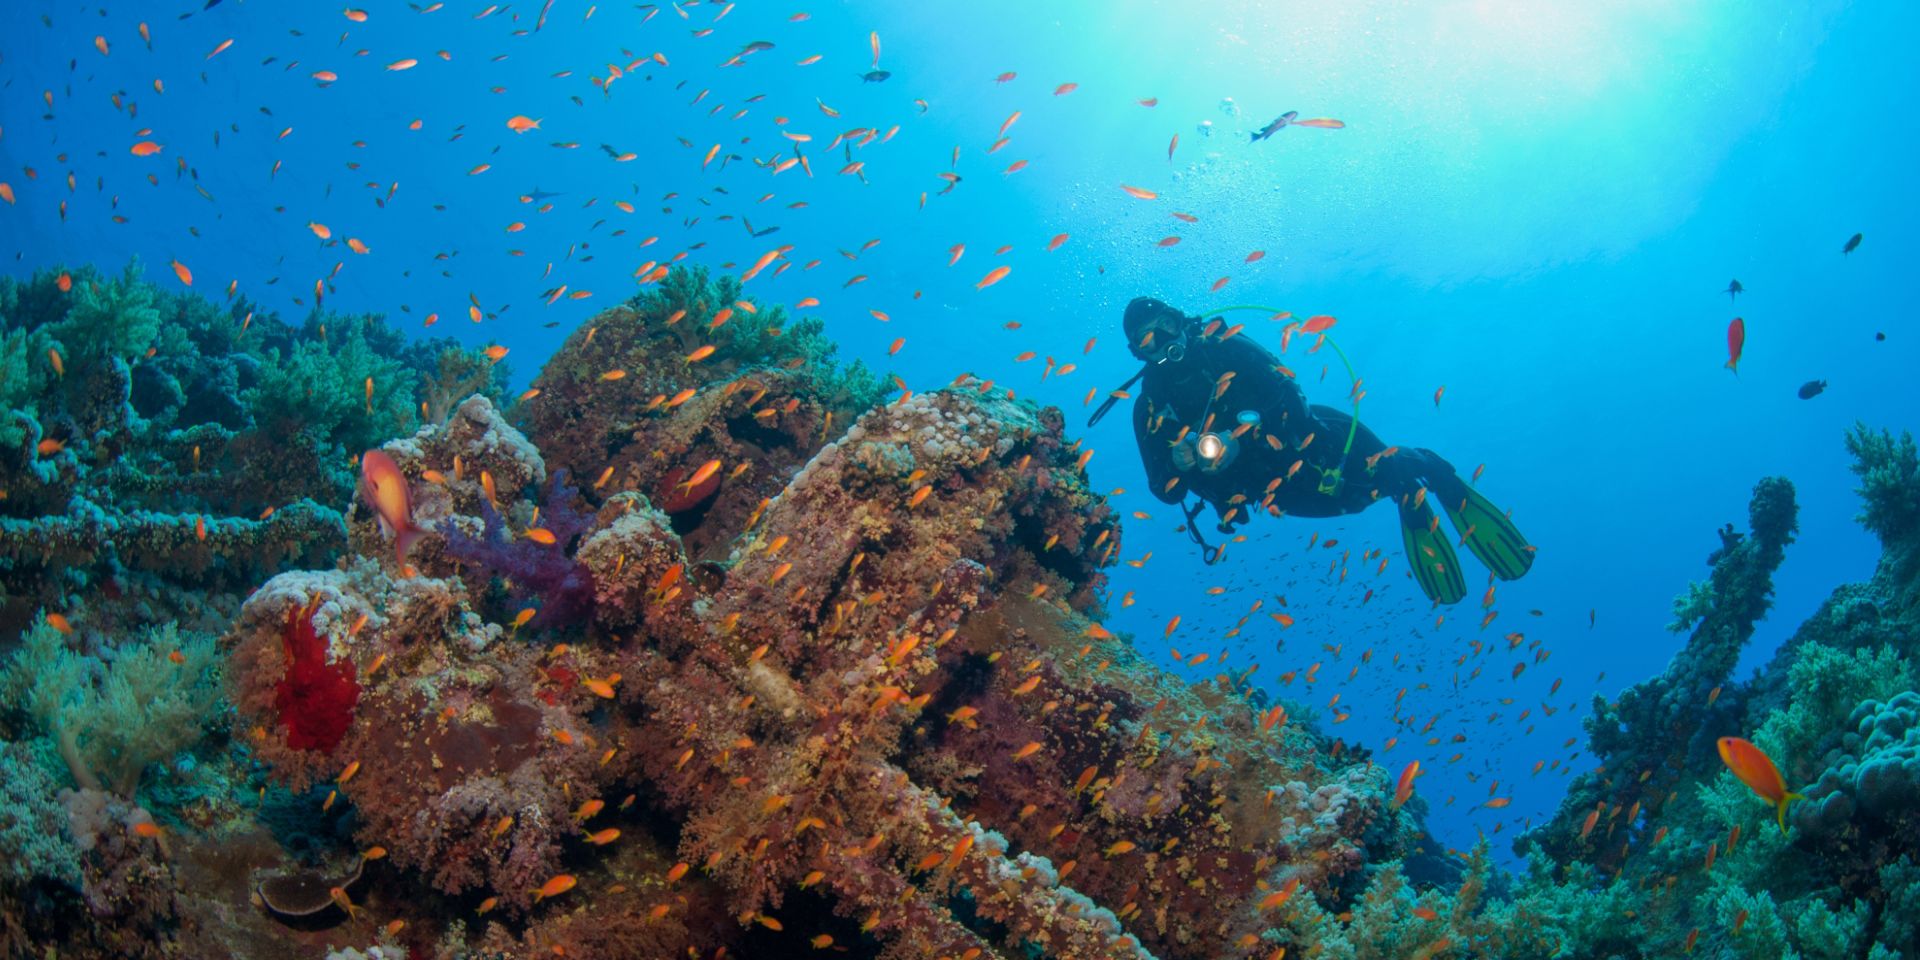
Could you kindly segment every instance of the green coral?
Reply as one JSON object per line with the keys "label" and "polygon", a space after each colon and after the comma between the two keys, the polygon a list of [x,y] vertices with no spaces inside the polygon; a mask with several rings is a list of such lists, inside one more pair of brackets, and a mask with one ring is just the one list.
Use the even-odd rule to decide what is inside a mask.
{"label": "green coral", "polygon": [[1850,469],[1862,480],[1858,491],[1864,502],[1864,509],[1857,519],[1887,545],[1913,540],[1920,531],[1920,453],[1911,434],[1903,431],[1897,440],[1887,430],[1873,431],[1860,422],[1845,437],[1846,448],[1856,458]]}
{"label": "green coral", "polygon": [[[1920,918],[1920,862],[1911,854],[1883,866],[1878,873],[1879,886],[1886,896],[1881,915],[1887,918]],[[1875,947],[1896,956],[1912,956],[1920,952],[1920,923],[1883,922]]]}
{"label": "green coral", "polygon": [[1810,780],[1819,773],[1819,758],[1831,741],[1846,731],[1848,716],[1865,700],[1887,700],[1903,690],[1912,689],[1915,681],[1907,662],[1892,647],[1846,652],[1816,642],[1803,645],[1789,670],[1789,704],[1768,716],[1754,739],[1784,770],[1791,786],[1795,780]]}
{"label": "green coral", "polygon": [[1872,922],[1872,907],[1864,900],[1853,901],[1851,906],[1836,910],[1820,899],[1814,898],[1787,905],[1782,910],[1792,929],[1794,942],[1799,945],[1800,955],[1810,960],[1851,960],[1860,954]]}
{"label": "green coral", "polygon": [[[837,346],[825,335],[823,321],[809,316],[788,326],[786,309],[778,305],[758,307],[751,313],[739,306],[745,299],[740,281],[730,274],[713,280],[704,265],[670,271],[658,286],[635,295],[627,304],[644,318],[663,323],[679,311],[686,311],[675,324],[702,331],[702,337],[716,348],[709,362],[749,366],[778,366],[814,372],[817,393],[828,405],[864,410],[880,402],[887,390],[883,381],[858,360],[843,367],[836,364]],[[715,316],[725,308],[733,312],[720,327],[707,330]]]}
{"label": "green coral", "polygon": [[171,757],[200,740],[219,700],[214,639],[208,636],[182,636],[173,623],[151,629],[140,639],[119,647],[106,662],[71,650],[60,633],[43,622],[29,631],[0,674],[0,700],[20,706],[38,730],[58,742],[77,786],[107,786],[124,796],[133,796],[145,766]]}
{"label": "green coral", "polygon": [[1781,960],[1798,955],[1790,950],[1787,928],[1771,894],[1765,891],[1753,891],[1717,874],[1702,899],[1700,910],[1711,922],[1712,934],[1702,934],[1718,947],[1718,955],[1748,960]]}
{"label": "green coral", "polygon": [[72,303],[63,319],[48,326],[48,332],[58,340],[70,369],[76,371],[94,363],[113,360],[128,362],[138,357],[155,345],[161,322],[151,287],[141,281],[137,263],[129,263],[118,280],[96,281],[90,271],[75,279],[71,292]]}
{"label": "green coral", "polygon": [[305,438],[333,452],[355,452],[372,447],[387,437],[410,434],[419,424],[411,376],[402,376],[402,363],[375,350],[369,339],[370,318],[355,317],[340,326],[320,328],[313,339],[304,339],[287,349],[271,349],[257,384],[241,395],[254,423],[275,436]]}
{"label": "green coral", "polygon": [[41,877],[77,886],[80,878],[78,853],[66,831],[67,815],[56,800],[56,786],[23,745],[0,741],[0,891],[21,888]]}
{"label": "green coral", "polygon": [[36,886],[79,887],[82,881],[80,852],[70,836],[68,815],[56,798],[56,786],[23,745],[0,741],[0,956],[29,957],[35,939],[29,904],[39,905],[31,894]]}
{"label": "green coral", "polygon": [[[0,337],[0,407],[0,450],[12,451],[19,456],[29,455],[23,448],[29,437],[38,433],[38,399],[51,372],[46,351],[54,345],[52,339],[41,330],[7,329]],[[4,323],[7,317],[0,315],[0,323]]]}

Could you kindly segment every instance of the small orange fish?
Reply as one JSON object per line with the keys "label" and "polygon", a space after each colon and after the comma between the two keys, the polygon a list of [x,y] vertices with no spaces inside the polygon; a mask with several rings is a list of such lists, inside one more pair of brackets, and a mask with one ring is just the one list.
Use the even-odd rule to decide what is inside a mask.
{"label": "small orange fish", "polygon": [[1145,200],[1152,200],[1157,199],[1158,195],[1154,191],[1128,185],[1122,184],[1121,189],[1130,195],[1138,199]]}
{"label": "small orange fish", "polygon": [[586,834],[586,841],[597,846],[603,846],[617,840],[622,832],[616,828],[607,828],[597,832]]}
{"label": "small orange fish", "polygon": [[506,120],[507,127],[517,134],[523,134],[531,130],[539,129],[541,121],[521,115],[517,115]]}
{"label": "small orange fish", "polygon": [[1723,761],[1736,776],[1759,796],[1774,806],[1780,830],[1785,834],[1784,817],[1787,809],[1792,801],[1806,799],[1802,794],[1789,792],[1778,769],[1765,752],[1747,740],[1733,737],[1722,737],[1717,742],[1718,751]]}
{"label": "small orange fish", "polygon": [[1397,779],[1393,800],[1391,807],[1396,810],[1405,803],[1411,796],[1413,790],[1415,778],[1420,774],[1421,763],[1416,760],[1410,762],[1403,770]]}
{"label": "small orange fish", "polygon": [[685,862],[678,862],[666,872],[665,879],[668,884],[676,882],[686,874],[689,869],[689,864]]}
{"label": "small orange fish", "polygon": [[1015,751],[1012,756],[1015,761],[1026,759],[1042,749],[1042,744],[1036,741],[1030,742]]}
{"label": "small orange fish", "polygon": [[343,888],[339,887],[331,887],[328,892],[330,900],[344,912],[348,915],[350,920],[357,918],[360,910],[351,900]]}
{"label": "small orange fish", "polygon": [[64,635],[71,635],[74,631],[74,627],[67,617],[58,613],[46,614],[46,623],[58,632]]}
{"label": "small orange fish", "polygon": [[557,538],[551,530],[535,527],[523,531],[523,536],[527,539],[539,544],[549,546],[557,544]]}
{"label": "small orange fish", "polygon": [[558,896],[572,890],[576,886],[577,880],[572,874],[561,874],[550,879],[535,891],[535,904],[545,899]]}

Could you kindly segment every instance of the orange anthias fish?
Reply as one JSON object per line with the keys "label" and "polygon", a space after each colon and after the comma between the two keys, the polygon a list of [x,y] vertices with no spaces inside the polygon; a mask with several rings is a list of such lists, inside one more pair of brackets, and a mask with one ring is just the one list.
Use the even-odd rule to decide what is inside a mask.
{"label": "orange anthias fish", "polygon": [[1392,808],[1397,809],[1404,804],[1411,797],[1415,778],[1419,775],[1421,766],[1420,762],[1416,760],[1409,763],[1399,776],[1396,783]]}
{"label": "orange anthias fish", "polygon": [[1727,338],[1729,358],[1725,365],[1728,369],[1737,373],[1737,367],[1742,355],[1746,333],[1743,319],[1736,317],[1730,323],[1727,330]]}
{"label": "orange anthias fish", "polygon": [[573,889],[577,881],[573,875],[563,874],[551,878],[535,891],[535,904],[545,899],[561,895]]}
{"label": "orange anthias fish", "polygon": [[1778,769],[1765,752],[1747,740],[1733,737],[1722,737],[1717,743],[1719,753],[1723,761],[1734,774],[1757,794],[1775,807],[1776,819],[1781,831],[1785,833],[1784,816],[1791,801],[1806,799],[1802,794],[1789,792]]}
{"label": "orange anthias fish", "polygon": [[412,544],[425,532],[413,525],[410,490],[406,479],[396,462],[381,450],[370,450],[362,455],[362,473],[359,485],[360,495],[379,517],[382,527],[394,537],[397,564],[403,564]]}

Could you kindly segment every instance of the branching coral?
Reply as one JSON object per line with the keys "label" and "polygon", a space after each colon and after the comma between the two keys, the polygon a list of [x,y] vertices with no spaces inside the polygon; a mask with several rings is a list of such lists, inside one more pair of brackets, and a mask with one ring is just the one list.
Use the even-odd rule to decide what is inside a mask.
{"label": "branching coral", "polygon": [[1850,469],[1861,479],[1860,495],[1865,503],[1859,521],[1890,547],[1897,542],[1911,542],[1920,536],[1920,451],[1911,435],[1903,432],[1897,440],[1887,431],[1874,432],[1861,423],[1846,435],[1846,448],[1856,458]]}

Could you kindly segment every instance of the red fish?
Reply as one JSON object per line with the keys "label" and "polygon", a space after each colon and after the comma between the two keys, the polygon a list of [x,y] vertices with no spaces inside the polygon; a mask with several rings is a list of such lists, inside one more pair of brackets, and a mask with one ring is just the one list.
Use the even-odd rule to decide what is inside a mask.
{"label": "red fish", "polygon": [[1747,740],[1733,737],[1722,737],[1717,742],[1718,752],[1729,769],[1759,796],[1775,807],[1777,821],[1783,834],[1785,812],[1792,801],[1806,799],[1803,795],[1788,791],[1781,773],[1765,752]]}
{"label": "red fish", "polygon": [[1730,322],[1727,332],[1727,338],[1729,359],[1725,365],[1728,369],[1737,373],[1737,367],[1742,355],[1746,333],[1743,319],[1736,317]]}
{"label": "red fish", "polygon": [[406,555],[414,543],[425,532],[413,525],[410,490],[407,481],[396,462],[381,450],[368,450],[361,458],[360,496],[376,513],[383,528],[395,538],[396,563],[404,564]]}

